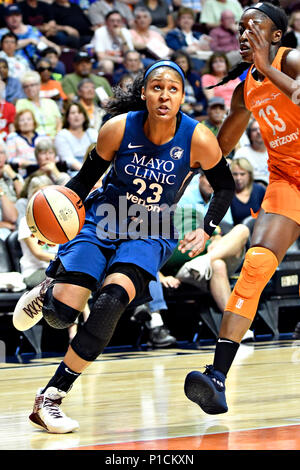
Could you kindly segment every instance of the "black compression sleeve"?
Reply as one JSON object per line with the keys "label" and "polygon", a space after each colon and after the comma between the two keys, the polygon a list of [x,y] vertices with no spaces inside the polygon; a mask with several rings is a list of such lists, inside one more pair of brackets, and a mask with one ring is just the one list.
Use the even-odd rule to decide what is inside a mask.
{"label": "black compression sleeve", "polygon": [[208,210],[204,218],[204,230],[210,237],[215,229],[222,220],[230,206],[235,192],[235,183],[228,164],[225,158],[223,156],[216,166],[208,170],[203,170],[203,171],[214,191],[214,195],[210,202]]}
{"label": "black compression sleeve", "polygon": [[95,184],[105,172],[109,167],[111,162],[103,159],[102,157],[98,155],[94,147],[88,155],[81,168],[78,172],[65,186],[71,189],[84,201],[87,196]]}

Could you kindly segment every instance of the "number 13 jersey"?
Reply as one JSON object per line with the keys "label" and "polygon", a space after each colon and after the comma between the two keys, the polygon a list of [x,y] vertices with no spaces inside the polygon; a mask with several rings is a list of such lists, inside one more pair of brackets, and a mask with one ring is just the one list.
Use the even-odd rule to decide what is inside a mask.
{"label": "number 13 jersey", "polygon": [[[300,94],[295,87],[295,95],[291,100],[266,77],[262,82],[255,80],[252,73],[255,65],[252,65],[246,76],[244,88],[244,99],[246,107],[252,112],[254,117],[259,124],[262,136],[269,155],[268,164],[271,178],[282,178],[287,179],[299,187],[300,185],[300,109],[297,104],[300,99]],[[282,60],[283,55],[290,49],[282,47],[280,47],[272,63],[272,67],[281,70]]]}

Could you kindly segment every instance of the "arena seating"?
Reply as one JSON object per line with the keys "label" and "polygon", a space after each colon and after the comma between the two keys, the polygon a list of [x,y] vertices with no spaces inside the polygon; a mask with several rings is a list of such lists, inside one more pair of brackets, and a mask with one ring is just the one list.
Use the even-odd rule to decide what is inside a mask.
{"label": "arena seating", "polygon": [[[280,308],[300,307],[299,289],[300,269],[300,241],[298,240],[288,251],[283,261],[266,287],[262,295],[258,309],[257,316],[266,324],[274,339],[278,338],[280,333],[278,325]],[[177,289],[164,289],[166,302],[171,311],[175,309],[186,314],[190,310],[195,313],[195,321],[191,328],[195,328],[190,339],[194,341],[199,340],[201,334],[199,324],[204,323],[211,333],[213,337],[217,337],[222,317],[221,313],[217,308],[210,294],[204,294],[192,286],[186,284]],[[0,273],[15,271],[20,272],[20,266],[21,248],[15,231],[8,238],[5,243],[0,239]],[[0,295],[0,315],[6,315],[12,312],[16,303],[24,292],[11,292],[1,290]],[[41,354],[41,325],[36,325],[33,329],[20,335],[16,353],[19,353],[22,348],[22,343],[25,336],[38,354]],[[142,329],[138,334],[137,342],[133,341],[133,346],[141,346],[142,337]],[[232,288],[237,280],[238,275],[231,277]],[[132,324],[128,324],[128,328],[132,328]],[[179,316],[178,322],[182,321]]]}

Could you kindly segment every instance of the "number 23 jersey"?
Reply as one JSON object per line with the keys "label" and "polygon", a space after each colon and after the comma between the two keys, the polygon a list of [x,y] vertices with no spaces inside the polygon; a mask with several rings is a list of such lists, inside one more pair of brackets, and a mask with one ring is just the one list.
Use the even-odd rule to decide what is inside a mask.
{"label": "number 23 jersey", "polygon": [[[254,65],[252,65],[246,76],[244,88],[244,98],[246,107],[252,112],[254,117],[259,124],[262,136],[269,155],[268,164],[271,178],[277,177],[287,179],[294,183],[298,188],[300,185],[300,109],[297,104],[300,98],[298,91],[295,88],[295,103],[290,99],[280,90],[266,77],[262,82],[255,80],[252,74]],[[272,67],[281,70],[282,56],[290,49],[282,47],[280,47],[272,63]]]}
{"label": "number 23 jersey", "polygon": [[[170,210],[174,210],[174,205],[179,199],[188,183],[197,170],[190,168],[190,154],[192,137],[198,122],[181,112],[179,116],[180,122],[173,138],[167,143],[160,145],[156,145],[146,138],[143,128],[145,116],[145,110],[127,113],[124,135],[120,147],[115,156],[110,170],[103,180],[102,188],[98,192],[97,202],[101,204],[112,204],[116,209],[117,215],[116,234],[124,232],[119,223],[138,214],[140,208],[143,214],[140,219],[153,218],[156,214],[160,218]],[[87,213],[86,220],[99,224],[100,221],[95,210],[95,203]]]}

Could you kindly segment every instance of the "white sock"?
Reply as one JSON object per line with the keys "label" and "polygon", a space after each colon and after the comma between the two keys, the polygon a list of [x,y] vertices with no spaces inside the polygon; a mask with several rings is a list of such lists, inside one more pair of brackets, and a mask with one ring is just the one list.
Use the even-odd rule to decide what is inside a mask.
{"label": "white sock", "polygon": [[152,317],[150,321],[146,323],[146,326],[150,329],[152,329],[156,327],[163,326],[164,323],[163,322],[160,312],[158,311],[159,312],[155,312],[151,313],[151,317]]}

